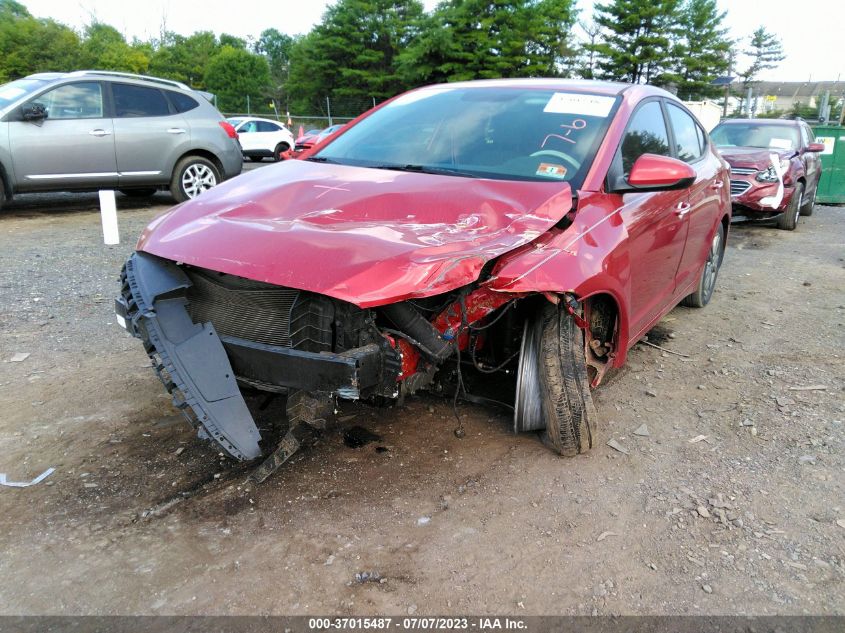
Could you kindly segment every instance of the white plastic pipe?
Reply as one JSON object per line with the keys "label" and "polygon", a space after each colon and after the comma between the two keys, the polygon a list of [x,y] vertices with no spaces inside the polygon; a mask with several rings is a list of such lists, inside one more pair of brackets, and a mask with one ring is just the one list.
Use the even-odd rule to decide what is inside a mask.
{"label": "white plastic pipe", "polygon": [[99,195],[101,216],[104,242],[107,245],[115,245],[120,243],[116,206],[115,192],[112,190],[100,190]]}

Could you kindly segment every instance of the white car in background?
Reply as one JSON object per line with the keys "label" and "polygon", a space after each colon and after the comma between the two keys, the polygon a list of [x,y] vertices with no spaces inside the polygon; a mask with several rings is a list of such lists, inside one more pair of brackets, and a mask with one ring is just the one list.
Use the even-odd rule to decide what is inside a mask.
{"label": "white car in background", "polygon": [[236,129],[243,151],[243,155],[256,162],[260,161],[267,157],[271,157],[276,161],[281,160],[281,154],[294,147],[294,139],[292,133],[281,123],[268,119],[253,117],[233,117],[226,120]]}

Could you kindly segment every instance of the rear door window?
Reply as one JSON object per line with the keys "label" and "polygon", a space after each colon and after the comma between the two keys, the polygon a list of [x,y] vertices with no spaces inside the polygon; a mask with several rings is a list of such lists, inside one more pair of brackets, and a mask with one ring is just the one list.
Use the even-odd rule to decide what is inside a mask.
{"label": "rear door window", "polygon": [[149,117],[164,116],[171,114],[167,100],[161,90],[147,87],[127,84],[113,83],[112,90],[116,117],[121,118]]}
{"label": "rear door window", "polygon": [[650,101],[641,106],[632,117],[620,148],[623,170],[627,176],[637,158],[647,153],[667,156],[671,156],[670,144],[662,109],[659,101]]}
{"label": "rear door window", "polygon": [[686,112],[680,108],[670,103],[667,103],[668,112],[674,134],[675,144],[675,150],[678,158],[683,161],[689,163],[693,162],[700,158],[703,152],[701,145],[698,127],[693,118]]}
{"label": "rear door window", "polygon": [[258,121],[257,124],[257,132],[278,132],[280,128],[276,125],[270,122]]}

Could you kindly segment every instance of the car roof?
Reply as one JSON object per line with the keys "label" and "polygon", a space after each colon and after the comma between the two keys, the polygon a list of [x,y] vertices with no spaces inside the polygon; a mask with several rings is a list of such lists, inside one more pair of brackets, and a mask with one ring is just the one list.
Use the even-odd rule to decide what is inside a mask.
{"label": "car roof", "polygon": [[275,120],[266,118],[259,117],[245,116],[240,116],[236,117],[229,117],[229,119],[237,119],[243,121],[260,121],[272,123],[285,127],[284,123],[280,121]]}
{"label": "car roof", "polygon": [[753,119],[745,118],[747,119],[730,119],[720,122],[720,125],[745,124],[771,125],[776,126],[795,126],[803,122],[803,121],[792,119],[761,119],[757,118]]}
{"label": "car roof", "polygon": [[[614,96],[618,95],[635,85],[626,83],[594,80],[552,78],[519,78],[517,79],[500,79],[478,80],[426,86],[420,90],[439,87],[460,88],[491,88],[495,87],[539,89],[552,90],[568,90]],[[668,94],[663,90],[655,87],[643,85],[637,85],[637,87],[656,94]]]}
{"label": "car roof", "polygon": [[151,76],[113,71],[97,70],[78,70],[65,73],[38,73],[27,76],[26,79],[33,79],[45,81],[58,81],[68,79],[83,78],[87,77],[101,79],[136,82],[141,84],[159,87],[165,86],[172,89],[183,90],[189,92],[198,92],[181,82]]}

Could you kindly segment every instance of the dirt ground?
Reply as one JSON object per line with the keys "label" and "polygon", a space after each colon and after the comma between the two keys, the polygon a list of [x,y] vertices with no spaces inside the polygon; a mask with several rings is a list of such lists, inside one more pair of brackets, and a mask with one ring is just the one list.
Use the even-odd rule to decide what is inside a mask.
{"label": "dirt ground", "polygon": [[[139,342],[117,327],[112,310],[119,269],[143,226],[171,202],[163,193],[148,203],[118,198],[123,244],[103,247],[94,194],[22,198],[0,212],[0,466],[11,481],[31,479],[49,467],[57,469],[44,483],[24,489],[0,488],[0,614],[813,614],[845,614],[845,397],[845,208],[820,207],[792,233],[759,226],[733,226],[716,296],[706,310],[676,309],[650,334],[650,340],[687,357],[638,344],[625,368],[594,394],[603,425],[593,452],[577,459],[556,458],[532,435],[513,436],[506,414],[469,404],[459,406],[468,433],[458,440],[450,402],[430,396],[411,398],[401,407],[374,409],[349,403],[342,410],[343,426],[361,425],[382,438],[359,449],[345,446],[342,429],[327,435],[261,486],[245,485],[248,468],[234,464],[197,438],[173,409]],[[30,353],[22,362],[9,362],[15,353]],[[605,445],[612,438],[627,454]],[[279,413],[273,402],[264,418]]]}

